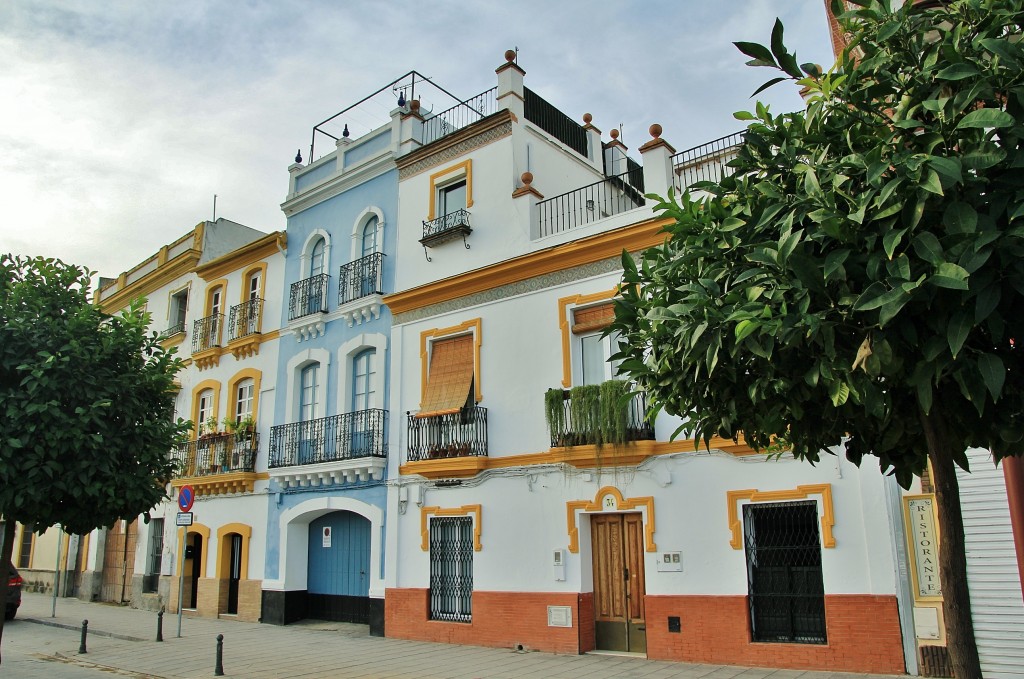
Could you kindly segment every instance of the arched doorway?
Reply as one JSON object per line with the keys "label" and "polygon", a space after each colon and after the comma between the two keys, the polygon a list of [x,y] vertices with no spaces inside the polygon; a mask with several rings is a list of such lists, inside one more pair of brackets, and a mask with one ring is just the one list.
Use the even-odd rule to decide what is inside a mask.
{"label": "arched doorway", "polygon": [[196,609],[198,601],[198,588],[199,580],[202,575],[202,565],[203,537],[200,533],[190,532],[187,537],[187,543],[185,555],[186,591],[184,608]]}
{"label": "arched doorway", "polygon": [[369,624],[370,544],[370,521],[360,515],[347,511],[335,511],[319,517],[309,523],[307,595],[307,618]]}

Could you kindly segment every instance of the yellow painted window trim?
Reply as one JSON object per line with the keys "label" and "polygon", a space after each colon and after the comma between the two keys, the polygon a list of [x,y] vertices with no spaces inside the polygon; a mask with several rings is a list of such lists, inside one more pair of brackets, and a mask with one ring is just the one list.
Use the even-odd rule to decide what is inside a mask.
{"label": "yellow painted window trim", "polygon": [[191,418],[195,428],[193,432],[193,437],[198,438],[199,430],[204,423],[198,421],[199,395],[204,391],[208,389],[213,390],[212,416],[220,423],[219,408],[221,384],[218,380],[207,379],[201,382],[194,387],[192,391]]}
{"label": "yellow painted window trim", "polygon": [[206,288],[204,317],[212,316],[212,300],[214,292],[219,288],[221,292],[221,313],[225,309],[227,297],[227,278],[223,278],[209,282]]}
{"label": "yellow painted window trim", "polygon": [[[167,294],[167,301],[166,320],[170,321],[170,312],[172,311],[173,303],[173,299],[175,296],[183,291],[187,290],[189,294],[189,297],[191,297],[191,281],[187,281],[184,285],[169,290]],[[191,303],[191,299],[187,300]]]}
{"label": "yellow painted window trim", "polygon": [[570,307],[576,307],[611,299],[617,295],[619,290],[617,286],[610,290],[587,294],[580,294],[563,297],[558,300],[558,320],[561,333],[563,369],[562,387],[567,389],[572,386],[572,372]]}
{"label": "yellow painted window trim", "polygon": [[473,207],[472,190],[472,158],[461,162],[431,174],[429,180],[430,186],[428,222],[436,218],[436,205],[439,188],[443,188],[444,185],[464,178],[466,182],[466,208]]}
{"label": "yellow painted window trim", "polygon": [[421,551],[429,551],[429,516],[445,517],[460,516],[474,516],[474,551],[482,551],[481,537],[482,533],[482,505],[476,504],[453,508],[443,508],[438,506],[422,507],[420,511],[421,527]]}
{"label": "yellow painted window trim", "polygon": [[208,526],[199,523],[195,523],[184,531],[178,529],[178,547],[176,568],[181,568],[183,563],[184,545],[183,538],[189,533],[195,533],[200,535],[203,539],[203,547],[201,551],[200,568],[200,578],[206,578],[207,569],[207,560],[209,552],[211,530]]}
{"label": "yellow painted window trim", "polygon": [[232,376],[228,383],[228,408],[226,416],[235,417],[237,405],[238,397],[237,391],[239,382],[250,377],[253,381],[253,395],[252,412],[251,416],[254,422],[258,419],[259,396],[261,385],[262,371],[252,368],[246,368],[239,371]]}
{"label": "yellow painted window trim", "polygon": [[216,579],[225,579],[229,578],[230,564],[230,547],[226,538],[231,534],[238,534],[242,536],[242,545],[240,571],[240,580],[248,580],[249,543],[251,539],[252,527],[241,523],[228,523],[217,529],[217,542],[219,555],[216,566]]}
{"label": "yellow painted window trim", "polygon": [[582,512],[589,513],[612,513],[642,509],[646,509],[646,514],[644,522],[644,539],[646,552],[658,552],[654,537],[656,524],[655,519],[654,497],[650,496],[638,497],[625,499],[620,490],[613,486],[605,486],[598,491],[593,501],[585,500],[570,501],[566,503],[567,521],[569,543],[568,548],[571,553],[579,553],[579,541],[578,514]]}
{"label": "yellow painted window trim", "polygon": [[260,279],[260,284],[259,299],[266,299],[265,292],[268,264],[265,262],[260,262],[242,271],[242,282],[240,294],[240,304],[249,301],[249,281],[253,274],[259,273]]}
{"label": "yellow painted window trim", "polygon": [[831,484],[801,485],[794,489],[771,491],[760,491],[755,489],[735,490],[727,492],[729,528],[732,536],[730,542],[731,547],[737,551],[743,548],[742,522],[739,517],[739,502],[745,500],[751,503],[790,501],[806,499],[812,495],[821,495],[822,501],[821,531],[823,547],[828,548],[835,548],[836,541],[833,535],[834,515]]}
{"label": "yellow painted window trim", "polygon": [[420,335],[421,381],[421,394],[420,401],[421,405],[426,392],[428,373],[429,353],[430,341],[471,331],[474,337],[474,380],[475,402],[479,402],[483,399],[481,381],[481,355],[480,351],[482,343],[482,318],[477,318],[468,320],[458,325],[440,329],[436,328],[422,331]]}

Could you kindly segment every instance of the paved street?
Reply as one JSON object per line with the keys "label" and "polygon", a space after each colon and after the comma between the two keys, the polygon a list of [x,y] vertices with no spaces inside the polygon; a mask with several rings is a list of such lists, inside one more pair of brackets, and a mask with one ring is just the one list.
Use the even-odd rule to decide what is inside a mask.
{"label": "paved street", "polygon": [[[50,618],[51,597],[27,593],[17,619],[5,625],[0,672],[5,679],[108,679],[119,676],[160,679],[194,679],[214,676],[216,634],[224,634],[224,675],[237,678],[326,677],[397,679],[548,678],[628,679],[632,678],[677,679],[831,679],[880,679],[880,675],[859,675],[656,662],[638,658],[603,655],[574,656],[385,639],[368,636],[365,627],[338,623],[311,623],[281,627],[225,620],[184,618],[181,638],[176,638],[177,616],[164,616],[164,643],[155,643],[156,614],[133,609],[59,598],[56,618]],[[81,621],[89,619],[88,654],[78,655]]]}

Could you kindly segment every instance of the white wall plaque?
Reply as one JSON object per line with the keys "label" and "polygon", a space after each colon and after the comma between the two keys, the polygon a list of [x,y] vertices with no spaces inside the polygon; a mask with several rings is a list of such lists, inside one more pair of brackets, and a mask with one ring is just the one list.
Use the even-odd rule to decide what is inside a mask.
{"label": "white wall plaque", "polygon": [[567,606],[547,606],[548,626],[555,627],[572,627],[572,614],[571,607]]}
{"label": "white wall plaque", "polygon": [[942,596],[938,562],[938,543],[935,522],[934,498],[930,496],[909,496],[905,498],[908,524],[908,538],[911,542],[914,564],[915,596],[919,598],[937,598]]}

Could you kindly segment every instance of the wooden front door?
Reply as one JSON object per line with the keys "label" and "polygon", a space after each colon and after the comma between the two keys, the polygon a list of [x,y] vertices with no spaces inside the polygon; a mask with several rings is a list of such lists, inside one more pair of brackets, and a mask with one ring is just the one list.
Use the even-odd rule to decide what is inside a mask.
{"label": "wooden front door", "polygon": [[134,570],[134,563],[138,526],[137,519],[130,523],[120,519],[107,531],[104,554],[102,582],[100,596],[100,601],[119,603],[127,601],[131,593],[131,575]]}
{"label": "wooden front door", "polygon": [[645,588],[643,557],[643,530],[642,515],[638,513],[591,515],[596,631],[596,649],[646,653],[646,633],[644,604]]}

